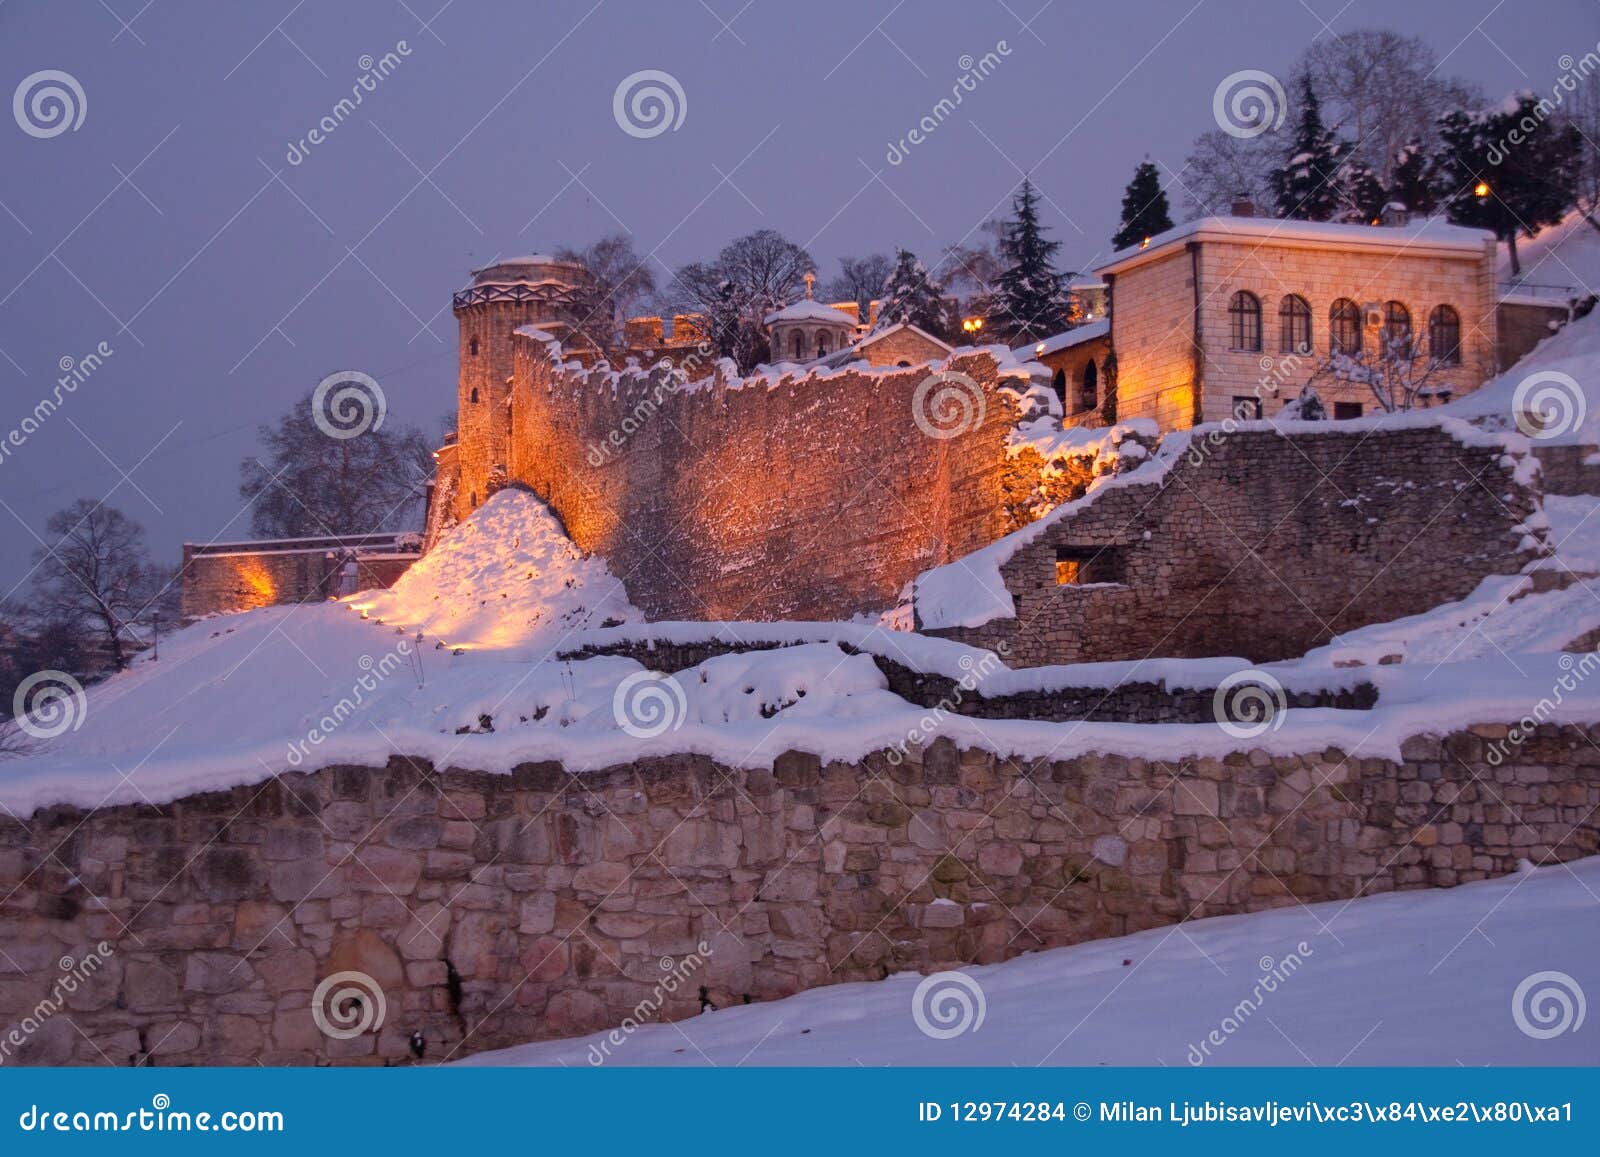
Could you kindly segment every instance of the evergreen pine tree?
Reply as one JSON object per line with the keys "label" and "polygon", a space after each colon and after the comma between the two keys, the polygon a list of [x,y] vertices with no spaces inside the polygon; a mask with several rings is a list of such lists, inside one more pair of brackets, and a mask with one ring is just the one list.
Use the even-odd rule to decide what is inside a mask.
{"label": "evergreen pine tree", "polygon": [[1016,346],[1037,341],[1064,329],[1069,309],[1065,275],[1057,273],[1052,260],[1061,243],[1044,238],[1037,211],[1038,194],[1027,178],[1013,204],[1015,219],[1007,222],[999,246],[1003,269],[998,277],[987,320],[994,334]]}
{"label": "evergreen pine tree", "polygon": [[876,329],[881,330],[900,323],[911,324],[942,340],[949,338],[949,312],[946,304],[923,264],[910,252],[902,248],[897,251],[896,262],[883,286],[884,298],[880,307]]}
{"label": "evergreen pine tree", "polygon": [[1442,149],[1438,162],[1443,188],[1448,191],[1442,202],[1452,223],[1491,230],[1508,245],[1512,276],[1521,272],[1516,242],[1519,231],[1530,236],[1541,227],[1559,222],[1575,200],[1581,136],[1573,126],[1542,117],[1534,94],[1523,92],[1504,108],[1482,113],[1453,112],[1440,119]]}
{"label": "evergreen pine tree", "polygon": [[1408,211],[1419,216],[1431,215],[1439,205],[1436,168],[1419,139],[1412,139],[1397,152],[1390,195],[1393,200],[1404,204]]}
{"label": "evergreen pine tree", "polygon": [[1147,160],[1139,164],[1123,195],[1120,227],[1110,241],[1114,249],[1119,250],[1140,244],[1145,239],[1173,228],[1168,200],[1161,186],[1157,167]]}
{"label": "evergreen pine tree", "polygon": [[1325,222],[1336,215],[1340,207],[1337,177],[1343,148],[1333,131],[1325,127],[1322,120],[1319,101],[1307,74],[1301,81],[1301,110],[1295,137],[1285,164],[1271,174],[1270,179],[1279,216],[1287,218]]}
{"label": "evergreen pine tree", "polygon": [[1355,223],[1368,224],[1378,222],[1389,199],[1389,194],[1371,168],[1363,162],[1353,159],[1340,166],[1337,179],[1340,206],[1339,219]]}

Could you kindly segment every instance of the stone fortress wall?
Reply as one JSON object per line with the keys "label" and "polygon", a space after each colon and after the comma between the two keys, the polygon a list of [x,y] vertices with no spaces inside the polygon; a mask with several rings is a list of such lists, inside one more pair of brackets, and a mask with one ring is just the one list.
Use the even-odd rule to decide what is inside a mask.
{"label": "stone fortress wall", "polygon": [[[1542,725],[1521,745],[1508,745],[1501,725],[1406,742],[1400,759],[1351,758],[1336,749],[1295,757],[1257,752],[1168,763],[1110,755],[1018,762],[940,740],[893,763],[881,753],[847,765],[791,751],[768,770],[736,770],[695,755],[655,759],[575,776],[550,763],[496,775],[433,768],[398,756],[382,769],[335,767],[153,806],[43,809],[26,819],[0,818],[0,1025],[7,1064],[153,1064],[410,1063],[413,1033],[423,1038],[425,1061],[618,1026],[648,1000],[667,1021],[701,1013],[701,996],[720,1007],[911,970],[932,971],[1209,916],[1470,881],[1600,850],[1600,728]],[[382,1027],[345,1037],[322,1031],[312,1010],[320,986],[344,972],[365,973],[383,992]],[[96,971],[64,993],[61,978],[92,956]]]}
{"label": "stone fortress wall", "polygon": [[578,547],[602,556],[650,618],[722,619],[839,618],[892,606],[914,575],[987,544],[1019,524],[1014,513],[1021,469],[1008,455],[1005,441],[1021,415],[1017,390],[1005,387],[994,356],[975,351],[955,358],[949,368],[971,380],[953,389],[969,407],[948,437],[927,433],[937,394],[923,392],[929,366],[867,372],[849,370],[776,381],[730,378],[725,371],[690,389],[661,373],[613,375],[551,360],[551,343],[523,334],[514,348],[506,474],[548,500]]}

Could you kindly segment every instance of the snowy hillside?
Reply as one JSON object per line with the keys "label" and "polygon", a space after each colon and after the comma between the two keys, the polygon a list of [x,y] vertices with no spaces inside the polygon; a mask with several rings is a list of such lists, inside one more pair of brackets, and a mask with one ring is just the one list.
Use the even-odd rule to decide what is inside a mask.
{"label": "snowy hillside", "polygon": [[583,557],[544,502],[525,492],[508,488],[495,494],[403,575],[391,589],[368,592],[345,600],[364,616],[445,641],[449,646],[503,649],[534,646],[583,627],[642,621],[642,615],[629,604],[624,588],[600,559]]}
{"label": "snowy hillside", "polygon": [[[967,982],[928,983],[920,1009],[934,1029],[969,1028],[941,1040],[923,1034],[913,1013],[922,978],[914,975],[820,988],[777,1002],[728,1008],[672,1024],[646,1024],[606,1048],[612,1065],[1061,1065],[1557,1065],[1600,1064],[1600,1025],[1578,1011],[1569,981],[1590,995],[1600,989],[1600,923],[1592,918],[1600,882],[1600,856],[1488,882],[1217,918],[1026,955],[1002,964],[962,969]],[[598,1035],[478,1054],[465,1065],[588,1065]],[[943,990],[948,1021],[928,1001]]]}

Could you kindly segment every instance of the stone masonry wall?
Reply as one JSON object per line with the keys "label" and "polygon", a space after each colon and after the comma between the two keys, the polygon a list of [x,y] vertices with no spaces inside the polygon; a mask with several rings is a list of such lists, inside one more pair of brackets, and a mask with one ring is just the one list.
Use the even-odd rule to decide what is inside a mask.
{"label": "stone masonry wall", "polygon": [[951,367],[970,376],[982,393],[981,420],[961,424],[951,437],[931,437],[916,420],[917,387],[930,375],[927,366],[868,374],[852,371],[769,386],[758,381],[681,389],[663,387],[661,377],[623,376],[615,384],[551,365],[545,342],[524,336],[517,341],[509,473],[551,503],[578,547],[604,556],[633,599],[651,618],[721,619],[836,618],[893,605],[905,583],[923,570],[984,546],[1016,526],[1006,497],[1014,469],[1004,444],[1019,415],[1015,394],[999,386],[993,357],[979,352],[954,359]]}
{"label": "stone masonry wall", "polygon": [[[928,632],[1001,652],[1012,666],[1168,656],[1240,655],[1257,662],[1299,655],[1341,632],[1414,614],[1466,595],[1487,575],[1515,573],[1531,560],[1520,525],[1534,511],[1535,495],[1514,478],[1512,463],[1498,449],[1468,447],[1442,428],[1347,431],[1330,422],[1325,433],[1286,436],[1268,427],[1205,428],[1159,480],[1100,491],[1089,502],[1037,533],[1000,568],[1017,613],[979,626]],[[1080,560],[1079,583],[1059,584],[1056,561],[1064,556]]]}
{"label": "stone masonry wall", "polygon": [[[426,1060],[616,1026],[651,999],[664,1020],[698,1014],[702,994],[719,1007],[912,969],[930,971],[1207,916],[1465,881],[1600,851],[1600,730],[1543,725],[1522,746],[1506,747],[1503,726],[1407,742],[1402,760],[1352,759],[1335,750],[1295,758],[1251,754],[1170,764],[1103,755],[1022,764],[940,741],[895,765],[878,755],[851,766],[790,752],[771,770],[732,770],[695,756],[655,760],[575,777],[544,763],[501,775],[446,771],[396,758],[385,769],[332,768],[148,807],[52,808],[0,825],[0,1061],[7,1063],[164,1064],[407,1063],[413,1032],[424,1038]],[[383,990],[382,1028],[338,1040],[319,1029],[311,1004],[320,984],[341,973],[361,972]],[[95,955],[104,964],[65,995],[58,983],[68,965]]]}

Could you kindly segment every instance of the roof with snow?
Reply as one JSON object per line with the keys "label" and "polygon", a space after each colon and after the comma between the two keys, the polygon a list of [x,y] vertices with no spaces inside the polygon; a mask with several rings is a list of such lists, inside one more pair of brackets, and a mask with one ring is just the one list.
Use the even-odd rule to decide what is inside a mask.
{"label": "roof with snow", "polygon": [[812,321],[843,325],[854,327],[856,320],[839,310],[810,298],[803,298],[786,307],[767,315],[764,319],[765,324],[792,321]]}
{"label": "roof with snow", "polygon": [[1418,254],[1482,255],[1495,238],[1491,232],[1452,225],[1440,218],[1427,218],[1402,226],[1377,226],[1250,217],[1214,216],[1192,220],[1148,239],[1143,245],[1117,251],[1109,262],[1093,271],[1100,277],[1121,272],[1169,253],[1175,248],[1190,241],[1246,239],[1266,243],[1308,248],[1406,249]]}
{"label": "roof with snow", "polygon": [[875,343],[899,331],[905,330],[916,334],[940,347],[945,352],[951,351],[954,347],[931,334],[908,322],[900,322],[869,333],[851,346],[850,350],[859,350]]}
{"label": "roof with snow", "polygon": [[1018,357],[1027,358],[1042,357],[1098,339],[1108,337],[1110,330],[1110,320],[1103,318],[1053,335],[1033,345],[1017,347],[1014,352]]}

